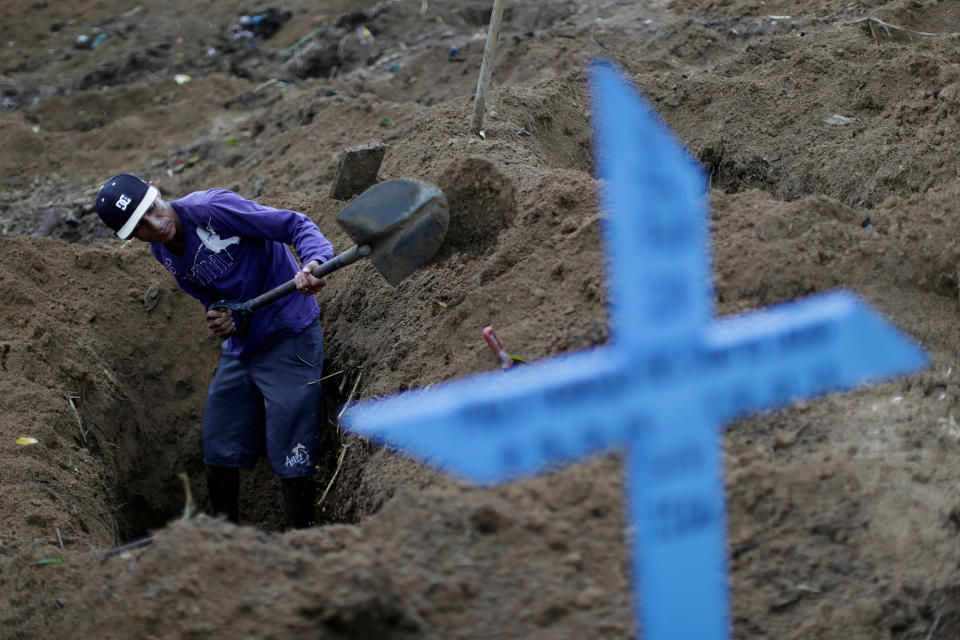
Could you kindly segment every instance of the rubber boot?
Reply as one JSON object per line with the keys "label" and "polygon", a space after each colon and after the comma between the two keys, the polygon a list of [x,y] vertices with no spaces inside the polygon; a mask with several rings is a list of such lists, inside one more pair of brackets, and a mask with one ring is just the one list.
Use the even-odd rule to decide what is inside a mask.
{"label": "rubber boot", "polygon": [[279,482],[284,501],[285,511],[291,528],[305,528],[311,526],[315,519],[315,486],[311,476],[297,478],[283,479]]}
{"label": "rubber boot", "polygon": [[229,521],[238,524],[239,468],[235,468],[206,465],[206,473],[209,495],[214,515],[225,515]]}

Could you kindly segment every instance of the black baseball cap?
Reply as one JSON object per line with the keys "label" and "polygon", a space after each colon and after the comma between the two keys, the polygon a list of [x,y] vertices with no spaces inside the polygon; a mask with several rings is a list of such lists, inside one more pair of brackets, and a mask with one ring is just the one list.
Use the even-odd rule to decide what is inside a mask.
{"label": "black baseball cap", "polygon": [[159,194],[158,189],[134,175],[128,174],[120,174],[109,180],[100,190],[96,203],[96,210],[103,222],[112,229],[120,239],[128,238],[140,220],[153,203]]}

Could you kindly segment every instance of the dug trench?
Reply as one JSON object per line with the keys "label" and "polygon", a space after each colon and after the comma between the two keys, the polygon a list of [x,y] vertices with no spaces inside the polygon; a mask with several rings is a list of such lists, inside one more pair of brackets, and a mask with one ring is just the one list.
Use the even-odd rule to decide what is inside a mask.
{"label": "dug trench", "polygon": [[[78,246],[52,241],[13,241],[5,254],[4,326],[21,328],[34,340],[7,339],[3,344],[3,369],[7,383],[5,421],[20,437],[38,439],[49,451],[33,457],[39,463],[35,471],[25,464],[31,504],[50,502],[27,522],[36,530],[14,532],[32,544],[56,532],[57,543],[90,538],[94,545],[112,544],[139,537],[184,512],[186,496],[179,472],[186,473],[199,509],[208,508],[199,438],[206,384],[215,368],[219,342],[204,334],[196,307],[135,244],[114,252],[103,246]],[[269,469],[263,464],[243,476],[243,521],[272,531],[283,526],[283,518]],[[338,414],[348,374],[341,370],[324,385],[325,397],[318,479],[333,477],[340,436],[329,417]],[[58,279],[58,291],[38,291],[33,283],[52,273],[74,274],[66,280]],[[83,491],[85,473],[99,478],[94,491]],[[84,293],[67,302],[57,292],[70,289]],[[47,473],[42,462],[55,462],[62,474]],[[14,388],[26,379],[29,390]],[[41,411],[46,420],[35,417],[38,407]],[[324,522],[334,516],[321,512]],[[93,289],[95,300],[86,301]]]}
{"label": "dug trench", "polygon": [[[14,453],[5,462],[21,470],[12,477],[10,510],[27,501],[33,512],[26,527],[4,533],[5,544],[35,545],[39,542],[109,548],[143,536],[185,513],[187,497],[182,472],[199,511],[209,510],[200,438],[206,391],[217,365],[220,343],[205,327],[202,307],[178,289],[175,282],[153,259],[146,245],[136,242],[78,244],[43,238],[6,239],[0,259],[2,342],[2,428],[11,441],[19,436],[40,441]],[[318,524],[357,521],[378,510],[393,488],[363,480],[363,466],[377,447],[342,433],[337,422],[345,404],[356,397],[366,371],[396,368],[396,362],[369,362],[361,344],[371,337],[345,328],[365,326],[397,305],[378,339],[403,341],[406,321],[402,303],[418,285],[405,283],[395,297],[369,264],[361,262],[329,276],[334,283],[326,300],[321,299],[322,319],[340,329],[325,331],[324,402],[317,474]],[[454,163],[436,177],[447,197],[451,218],[446,240],[436,256],[416,278],[435,282],[438,271],[457,269],[492,246],[517,213],[513,184],[487,160],[469,158]],[[241,474],[240,522],[269,532],[286,528],[280,496],[269,466],[262,460],[255,469]],[[350,241],[332,220],[342,203],[322,198],[310,205],[301,194],[286,206],[306,208],[340,249]],[[462,292],[439,292],[439,306],[456,307],[462,300]]]}
{"label": "dug trench", "polygon": [[[54,240],[7,240],[3,254],[3,326],[13,329],[2,340],[3,432],[13,437],[36,438],[42,445],[23,445],[29,455],[10,455],[4,464],[20,468],[9,489],[36,510],[23,530],[4,532],[4,544],[41,540],[108,547],[146,534],[184,513],[186,496],[179,472],[186,472],[198,509],[208,509],[199,434],[207,385],[216,366],[220,343],[203,326],[201,311],[139,247],[132,245],[119,250],[101,245],[73,245]],[[349,392],[355,391],[356,375],[331,361],[324,370],[333,373],[322,382],[325,400],[317,478],[320,496],[335,472],[341,446],[335,419]],[[243,476],[241,516],[244,522],[271,531],[285,526],[279,498],[270,469],[263,463]],[[339,515],[332,509],[317,511],[321,522],[336,520]],[[57,278],[56,289],[44,290],[43,282],[55,273],[68,275]],[[342,467],[337,475],[341,484],[356,476]],[[65,290],[84,292],[63,299]]]}
{"label": "dug trench", "polygon": [[[127,470],[127,477],[117,476],[112,493],[117,503],[111,508],[116,519],[119,547],[132,540],[141,540],[174,519],[191,517],[199,513],[211,514],[200,441],[200,421],[196,410],[190,409],[190,421],[181,422],[177,441],[158,442],[175,448],[177,455],[172,461],[166,456],[156,456],[142,449],[119,451],[113,457],[112,467]],[[360,474],[356,466],[374,446],[370,443],[347,436],[340,429],[338,419],[361,376],[357,373],[346,371],[333,362],[325,362],[324,371],[333,371],[322,380],[323,405],[318,425],[320,437],[313,480],[317,502],[315,526],[355,522],[365,515],[361,503],[352,497]],[[284,504],[278,484],[266,459],[262,457],[254,468],[241,471],[240,510],[241,523],[266,532],[282,531],[288,528]],[[126,393],[133,403],[146,404],[136,388]],[[108,422],[103,430],[116,432],[123,425],[112,425]],[[125,460],[124,455],[133,455],[132,460]]]}

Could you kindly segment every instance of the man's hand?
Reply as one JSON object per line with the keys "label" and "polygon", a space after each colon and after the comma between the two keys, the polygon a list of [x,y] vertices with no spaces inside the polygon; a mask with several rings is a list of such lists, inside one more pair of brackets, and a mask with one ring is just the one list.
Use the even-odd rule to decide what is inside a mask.
{"label": "man's hand", "polygon": [[320,263],[316,260],[311,260],[295,275],[294,279],[297,290],[306,295],[314,295],[320,291],[327,283],[326,277],[322,278],[315,278],[311,273]]}
{"label": "man's hand", "polygon": [[206,312],[206,317],[208,326],[218,337],[223,339],[229,337],[234,329],[234,324],[231,310],[221,308],[219,309],[211,309]]}

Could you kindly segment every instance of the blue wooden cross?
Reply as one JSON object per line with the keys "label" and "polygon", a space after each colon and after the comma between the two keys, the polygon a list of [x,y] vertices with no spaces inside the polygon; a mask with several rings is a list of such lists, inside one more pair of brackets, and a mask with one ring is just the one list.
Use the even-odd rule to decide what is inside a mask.
{"label": "blue wooden cross", "polygon": [[924,352],[849,292],[831,293],[735,317],[714,319],[705,182],[701,170],[625,78],[610,63],[598,62],[591,67],[596,156],[605,210],[604,239],[609,260],[611,339],[607,345],[489,374],[483,374],[354,406],[343,416],[346,427],[475,482],[485,485],[535,473],[614,447],[626,448],[628,515],[632,522],[636,600],[643,636],[650,640],[727,638],[729,631],[724,492],[721,450],[722,424],[734,416],[912,371],[927,364]]}

